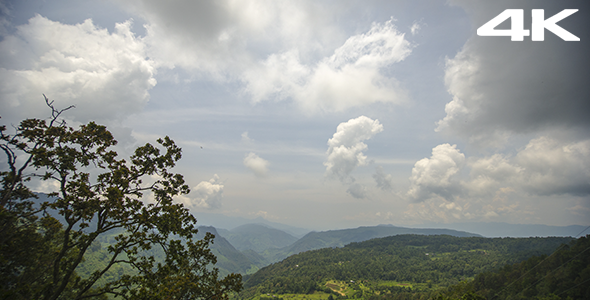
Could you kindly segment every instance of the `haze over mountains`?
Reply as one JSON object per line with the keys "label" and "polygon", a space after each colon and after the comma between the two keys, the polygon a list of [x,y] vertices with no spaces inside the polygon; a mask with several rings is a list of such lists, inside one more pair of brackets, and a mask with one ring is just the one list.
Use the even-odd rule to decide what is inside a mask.
{"label": "haze over mountains", "polygon": [[[218,257],[218,266],[222,272],[235,272],[245,274],[251,274],[263,267],[282,260],[292,255],[312,250],[327,248],[339,248],[354,242],[361,242],[373,239],[406,234],[429,235],[446,235],[458,237],[483,237],[485,235],[452,229],[440,228],[410,228],[387,225],[371,226],[348,229],[333,230],[317,232],[313,231],[308,233],[299,239],[288,233],[266,224],[245,224],[229,230],[210,226],[200,226],[201,233],[210,232],[216,235],[215,243],[210,247]],[[517,225],[498,223],[489,223],[487,228],[465,223],[467,224],[444,224],[458,226],[470,226],[477,231],[484,231],[491,235],[504,229],[506,236],[575,236],[585,229],[583,226],[571,226],[563,227],[540,225]],[[525,235],[528,231],[531,235]]]}
{"label": "haze over mountains", "polygon": [[[390,225],[366,226],[356,228],[321,231],[313,231],[268,221],[262,218],[253,219],[233,218],[217,214],[198,214],[197,218],[200,231],[196,238],[202,239],[207,231],[217,236],[210,248],[217,257],[217,266],[222,273],[231,273],[252,274],[263,267],[282,260],[292,255],[307,251],[325,248],[339,248],[354,242],[361,242],[373,239],[406,234],[429,235],[448,235],[458,237],[546,237],[550,236],[577,237],[587,232],[588,227],[576,225],[568,226],[556,226],[521,224],[495,223],[470,223],[438,224],[422,225],[426,228],[409,228]],[[38,194],[39,198],[35,200],[36,204],[50,199],[44,194]],[[64,218],[50,210],[48,212],[60,220]]]}
{"label": "haze over mountains", "polygon": [[[259,243],[250,239],[271,239],[276,243],[272,247],[281,248],[293,243],[298,239],[315,230],[312,229],[300,228],[266,220],[261,217],[250,219],[238,217],[231,217],[220,214],[208,213],[198,213],[194,215],[198,221],[197,225],[215,227],[221,235],[225,237],[239,250],[251,249],[256,251],[260,249]],[[554,226],[535,224],[513,224],[498,222],[466,222],[464,223],[435,223],[416,225],[415,228],[449,229],[467,232],[486,237],[537,237],[560,236],[579,236],[589,228],[581,225],[559,226]],[[42,193],[37,193],[38,199],[32,200],[37,204],[51,199]],[[47,211],[61,221],[63,217],[51,211]],[[262,227],[251,225],[264,225]],[[394,225],[381,225],[385,227]]]}
{"label": "haze over mountains", "polygon": [[468,222],[464,223],[432,224],[423,225],[418,227],[439,228],[443,228],[466,231],[479,234],[485,237],[532,237],[569,236],[580,236],[583,232],[588,233],[587,231],[588,227],[579,225],[561,226],[551,226],[539,224],[513,224],[498,222]]}
{"label": "haze over mountains", "polygon": [[460,237],[480,236],[475,234],[460,231],[443,229],[421,229],[397,227],[389,225],[385,226],[361,227],[354,229],[335,230],[319,232],[311,232],[299,239],[277,229],[261,224],[247,224],[230,230],[219,229],[209,226],[201,226],[198,238],[203,238],[206,232],[211,232],[216,236],[214,243],[210,247],[218,259],[217,267],[223,272],[235,272],[245,274],[250,274],[265,266],[282,260],[292,255],[316,249],[341,247],[354,242],[360,242],[376,238],[405,234],[432,235],[448,235]]}
{"label": "haze over mountains", "polygon": [[219,229],[218,232],[240,251],[247,250],[252,250],[256,252],[263,252],[268,249],[276,248],[277,249],[286,247],[296,242],[299,239],[288,233],[268,226],[263,224],[246,224],[230,230]]}
{"label": "haze over mountains", "polygon": [[[449,229],[477,234],[486,237],[527,237],[568,236],[575,236],[579,235],[581,231],[585,230],[587,226],[578,225],[562,226],[554,226],[535,224],[512,224],[500,222],[465,222],[463,223],[429,223],[413,226],[416,228],[426,228]],[[325,231],[311,228],[300,228],[269,221],[261,217],[250,219],[239,217],[231,217],[220,214],[208,213],[196,213],[195,216],[197,218],[199,226],[211,226],[219,229],[221,228],[229,230],[248,224],[263,224],[269,227],[283,231],[297,238],[301,238],[306,234],[312,231]],[[343,228],[332,228],[329,230],[341,229]]]}

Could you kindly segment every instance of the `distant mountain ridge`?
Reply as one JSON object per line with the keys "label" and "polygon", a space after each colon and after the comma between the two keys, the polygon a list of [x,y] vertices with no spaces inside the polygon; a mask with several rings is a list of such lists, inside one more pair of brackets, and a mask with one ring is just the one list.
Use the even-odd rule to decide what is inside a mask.
{"label": "distant mountain ridge", "polygon": [[260,217],[253,219],[249,219],[241,217],[232,217],[221,214],[202,212],[193,212],[193,215],[197,218],[199,226],[211,226],[218,229],[222,228],[227,230],[231,230],[240,226],[250,224],[262,224],[266,226],[283,231],[297,238],[300,238],[311,231],[310,229],[301,228],[287,225],[280,223],[272,222]]}
{"label": "distant mountain ridge", "polygon": [[561,236],[565,237],[569,236],[574,237],[589,233],[588,226],[577,225],[561,226],[554,226],[538,224],[514,224],[499,222],[467,222],[465,223],[426,224],[425,226],[436,228],[443,228],[468,231],[479,234],[485,237],[540,237]]}
{"label": "distant mountain ridge", "polygon": [[[582,225],[556,226],[552,225],[532,224],[514,224],[503,222],[466,222],[462,223],[426,223],[419,225],[415,225],[414,228],[423,228],[450,229],[460,231],[475,233],[485,237],[526,237],[571,236],[576,236],[590,224]],[[195,212],[194,215],[198,220],[200,225],[212,226],[218,229],[223,228],[231,230],[232,229],[247,224],[262,224],[285,232],[295,237],[300,238],[313,230],[295,227],[279,223],[268,221],[260,217],[254,219],[250,219],[239,217],[231,217],[220,214],[199,212]],[[586,234],[590,231],[585,231]]]}
{"label": "distant mountain ridge", "polygon": [[218,232],[225,238],[237,249],[241,251],[248,250],[252,250],[259,253],[263,252],[268,249],[276,248],[277,249],[286,247],[294,243],[299,239],[285,232],[268,226],[263,224],[246,224],[228,231],[226,230]]}
{"label": "distant mountain ridge", "polygon": [[429,235],[448,235],[458,237],[480,237],[479,235],[461,231],[442,229],[422,229],[399,227],[384,225],[318,232],[311,232],[300,239],[295,238],[287,233],[263,224],[247,224],[235,228],[231,230],[219,229],[207,226],[199,226],[199,235],[195,238],[203,238],[207,231],[217,236],[210,248],[218,258],[217,268],[226,273],[233,273],[250,274],[263,267],[282,260],[294,254],[324,248],[339,248],[354,242],[361,242],[377,238],[406,234]]}
{"label": "distant mountain ridge", "polygon": [[263,262],[255,263],[254,260],[238,250],[226,239],[221,235],[220,235],[214,227],[201,226],[198,233],[195,238],[198,239],[202,239],[207,232],[212,233],[215,237],[213,244],[209,247],[216,256],[217,258],[217,262],[216,267],[220,269],[220,273],[223,275],[231,273],[239,273],[243,274],[252,273],[267,263]]}
{"label": "distant mountain ridge", "polygon": [[[285,228],[302,233],[303,229],[266,221],[262,219],[255,219],[255,221],[265,221],[261,223],[249,224],[242,224],[230,230],[208,226],[199,226],[200,232],[195,238],[202,239],[206,231],[213,233],[216,237],[210,248],[217,257],[217,266],[223,274],[233,273],[250,274],[265,266],[282,260],[294,254],[324,248],[339,248],[354,242],[361,242],[373,239],[406,234],[431,235],[448,235],[458,237],[525,237],[536,236],[540,237],[559,236],[576,237],[583,233],[588,234],[588,227],[579,225],[563,226],[497,223],[483,223],[477,222],[467,223],[431,224],[429,228],[409,228],[390,225],[366,226],[356,228],[311,232],[304,235],[294,235],[280,228]],[[38,193],[39,199],[30,199],[37,205],[43,202],[53,200],[45,194]],[[62,222],[64,217],[49,209],[48,213]],[[101,240],[101,243],[111,243],[106,240]]]}
{"label": "distant mountain ridge", "polygon": [[291,255],[297,254],[302,252],[324,248],[332,248],[341,247],[354,242],[362,242],[372,239],[405,234],[430,235],[448,235],[458,237],[482,237],[479,235],[466,232],[446,229],[425,229],[398,227],[391,225],[380,225],[378,226],[361,227],[350,229],[334,230],[319,232],[311,232],[295,242],[295,243],[278,251],[268,250],[262,254],[271,262],[277,262]]}

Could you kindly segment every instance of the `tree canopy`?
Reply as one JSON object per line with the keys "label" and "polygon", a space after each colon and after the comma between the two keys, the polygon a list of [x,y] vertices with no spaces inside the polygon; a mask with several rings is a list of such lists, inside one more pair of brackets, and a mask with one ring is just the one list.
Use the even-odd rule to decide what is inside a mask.
{"label": "tree canopy", "polygon": [[[340,289],[330,286],[333,282],[345,283],[349,291],[347,296],[366,299],[373,297],[385,299],[427,299],[432,296],[436,296],[436,291],[466,280],[470,280],[480,273],[495,270],[505,265],[520,262],[534,255],[550,254],[563,243],[571,242],[572,238],[564,237],[530,238],[504,238],[456,237],[445,235],[398,235],[350,244],[341,248],[328,248],[310,251],[291,256],[282,261],[263,268],[249,277],[245,284],[245,290],[239,295],[246,299],[251,299],[258,295],[270,293],[277,294],[307,294],[318,291],[331,293]],[[363,293],[355,296],[350,290]],[[398,283],[407,283],[406,287]],[[333,295],[339,297],[338,292]]]}
{"label": "tree canopy", "polygon": [[[0,125],[0,147],[4,154],[0,176],[0,298],[23,299],[70,299],[103,298],[108,294],[127,299],[227,299],[230,292],[241,290],[241,276],[235,273],[220,279],[218,268],[213,267],[217,260],[208,247],[215,237],[209,233],[202,240],[194,240],[196,220],[186,207],[173,201],[173,197],[190,193],[182,175],[170,172],[181,157],[181,149],[168,137],[157,140],[157,145],[147,144],[136,148],[128,160],[118,158],[118,154],[112,149],[117,143],[105,126],[90,122],[75,129],[67,125],[60,115],[72,107],[59,110],[45,97],[46,104],[52,110],[49,120],[27,119],[11,130]],[[114,234],[115,243],[109,245],[106,263],[90,275],[83,278],[76,272],[93,243],[104,234]],[[31,200],[37,196],[28,187],[33,180],[49,181],[58,187],[49,200],[38,204]],[[99,286],[96,282],[115,265],[125,265],[134,270]],[[165,253],[164,259],[157,259],[148,253],[158,247]]]}
{"label": "tree canopy", "polygon": [[438,299],[459,299],[465,295],[477,295],[482,299],[590,299],[590,235],[586,235],[561,246],[556,251],[549,255],[534,256],[522,262],[503,266],[500,270],[483,272],[479,274],[471,281],[449,287]]}

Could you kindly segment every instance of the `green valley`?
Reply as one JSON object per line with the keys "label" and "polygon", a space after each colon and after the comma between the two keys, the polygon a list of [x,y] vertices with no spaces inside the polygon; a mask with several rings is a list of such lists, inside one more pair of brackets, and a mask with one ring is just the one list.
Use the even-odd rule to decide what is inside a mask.
{"label": "green valley", "polygon": [[421,235],[398,235],[350,244],[341,248],[327,248],[301,253],[264,268],[245,279],[245,290],[238,297],[242,299],[261,299],[270,295],[285,298],[301,299],[320,298],[325,299],[334,298],[364,299],[375,298],[408,299],[426,299],[436,296],[439,291],[464,281],[471,280],[481,273],[497,270],[506,265],[517,263],[525,260],[532,256],[550,254],[562,244],[570,242],[572,238],[502,238],[456,237],[444,235],[429,236]]}
{"label": "green valley", "polygon": [[[216,268],[220,269],[220,274],[241,273],[243,277],[245,290],[231,297],[235,299],[251,300],[290,299],[294,300],[333,299],[464,299],[490,299],[494,294],[503,293],[502,300],[510,293],[518,295],[518,290],[538,281],[541,291],[536,288],[514,299],[525,299],[524,295],[543,293],[548,296],[553,287],[560,287],[559,293],[564,293],[567,289],[590,282],[590,252],[587,238],[575,239],[570,237],[520,238],[487,238],[463,232],[449,230],[417,229],[388,226],[362,227],[354,229],[312,232],[282,249],[277,247],[295,238],[285,233],[262,225],[249,224],[230,231],[202,226],[195,238],[200,239],[208,232],[216,236],[210,248],[217,258]],[[109,234],[93,244],[85,261],[77,271],[84,277],[89,276],[92,270],[102,264],[109,244],[113,242]],[[526,272],[557,249],[557,253],[548,257],[550,267],[539,268],[528,279]],[[572,260],[561,271],[544,279],[545,272],[568,260]],[[114,268],[105,275],[109,278],[116,278],[131,271],[124,268]],[[522,275],[525,279],[505,290],[503,288]],[[163,256],[156,248],[150,254],[157,258]],[[574,288],[571,293],[583,293]],[[403,234],[416,232],[421,234]],[[240,246],[235,247],[232,241]]]}

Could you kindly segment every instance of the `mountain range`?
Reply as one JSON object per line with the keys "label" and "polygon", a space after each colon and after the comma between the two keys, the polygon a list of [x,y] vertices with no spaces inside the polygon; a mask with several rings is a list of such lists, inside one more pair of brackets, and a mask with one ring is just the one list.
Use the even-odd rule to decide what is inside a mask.
{"label": "mountain range", "polygon": [[[501,222],[462,222],[460,223],[429,223],[413,226],[416,228],[425,228],[450,229],[478,234],[485,237],[540,237],[561,236],[565,237],[570,236],[581,236],[583,232],[588,233],[588,224],[584,225],[555,226],[536,224],[513,224]],[[237,227],[248,224],[258,224],[283,231],[297,238],[301,238],[308,233],[315,230],[296,227],[269,221],[261,217],[250,219],[239,217],[231,217],[221,214],[198,212],[193,212],[200,225],[212,226],[218,229],[223,228],[230,230]]]}
{"label": "mountain range", "polygon": [[513,224],[498,222],[468,222],[464,223],[426,224],[425,226],[432,228],[442,228],[458,230],[462,230],[479,234],[485,237],[542,237],[559,236],[564,237],[571,236],[575,237],[580,236],[584,233],[588,233],[588,227],[579,225],[561,226],[553,226],[537,224]]}
{"label": "mountain range", "polygon": [[391,236],[410,234],[423,235],[447,235],[457,237],[523,237],[536,236],[540,237],[555,236],[579,236],[587,227],[577,225],[564,227],[541,225],[518,225],[503,223],[464,223],[455,228],[472,228],[467,231],[443,228],[409,228],[390,225],[367,226],[349,229],[332,230],[319,232],[313,231],[308,233],[300,238],[266,224],[244,224],[229,230],[211,227],[199,227],[204,231],[211,232],[216,235],[215,243],[211,248],[218,257],[218,266],[222,272],[235,272],[243,274],[250,274],[263,267],[280,261],[292,255],[312,250],[327,248],[339,248],[352,243]]}
{"label": "mountain range", "polygon": [[[232,273],[251,274],[263,267],[282,260],[294,254],[324,248],[339,248],[351,243],[367,241],[373,239],[406,234],[427,235],[447,235],[457,237],[530,237],[565,236],[576,237],[588,232],[589,227],[577,225],[567,226],[556,226],[521,224],[493,223],[471,223],[429,224],[427,228],[410,228],[387,225],[370,226],[347,229],[331,230],[318,232],[267,221],[261,218],[253,220],[241,218],[233,218],[216,214],[201,214],[196,216],[201,224],[207,224],[207,220],[220,225],[238,225],[228,230],[223,227],[201,226],[197,238],[202,238],[206,232],[210,232],[216,236],[211,249],[217,257],[217,266],[222,273]],[[50,200],[45,194],[38,194],[39,198],[33,201],[37,203]],[[61,221],[63,217],[52,211],[47,211]],[[258,221],[255,223],[243,223],[248,221]]]}
{"label": "mountain range", "polygon": [[216,236],[214,243],[210,247],[218,259],[217,266],[222,273],[234,273],[250,274],[265,266],[282,260],[294,254],[324,248],[339,248],[351,243],[364,241],[377,238],[406,234],[429,235],[448,235],[458,237],[482,237],[468,232],[444,229],[422,229],[398,227],[390,225],[384,225],[351,229],[335,230],[319,232],[311,232],[298,239],[283,231],[261,224],[247,224],[235,228],[231,230],[219,229],[207,226],[199,227],[200,232],[197,238],[202,238],[206,232],[210,232]]}
{"label": "mountain range", "polygon": [[290,234],[281,230],[262,224],[246,224],[230,230],[218,229],[218,232],[232,244],[237,249],[241,251],[250,250],[261,253],[268,249],[280,249],[286,247],[295,243],[298,239]]}
{"label": "mountain range", "polygon": [[[537,238],[509,238],[455,237],[447,235],[425,235],[405,234],[373,239],[336,248],[325,248],[297,254],[264,268],[252,275],[246,277],[243,299],[256,299],[255,295],[274,294],[287,294],[314,295],[314,299],[327,299],[329,294],[336,296],[345,296],[349,299],[438,299],[433,292],[472,278],[478,274],[495,270],[500,266],[509,265],[523,261],[534,255],[547,255],[554,252],[561,245],[571,242],[573,238],[563,237]],[[451,299],[486,299],[457,297]]]}

